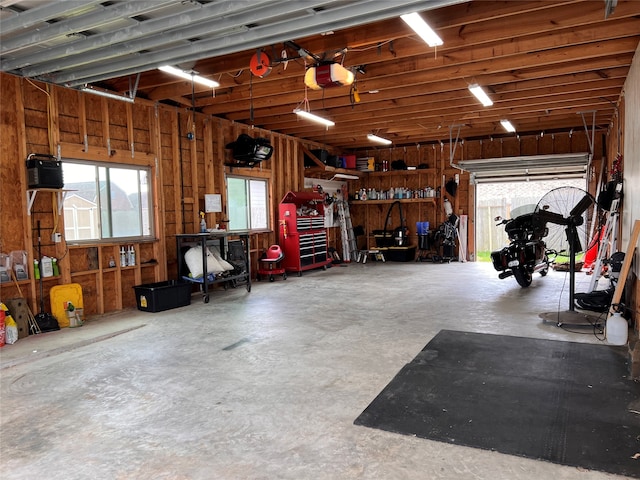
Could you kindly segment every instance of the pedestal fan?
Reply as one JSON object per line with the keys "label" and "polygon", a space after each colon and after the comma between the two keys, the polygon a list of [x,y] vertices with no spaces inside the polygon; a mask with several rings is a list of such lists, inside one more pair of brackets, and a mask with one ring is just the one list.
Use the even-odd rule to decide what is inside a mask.
{"label": "pedestal fan", "polygon": [[558,188],[550,191],[541,198],[536,207],[535,212],[540,218],[547,222],[548,234],[545,238],[547,248],[569,257],[569,273],[570,277],[569,294],[569,310],[564,312],[556,312],[544,313],[539,316],[546,320],[556,320],[559,327],[564,323],[591,325],[596,321],[588,315],[576,312],[574,300],[575,290],[576,255],[586,250],[590,245],[592,235],[590,235],[592,221],[596,221],[596,215],[594,215],[597,205],[592,195],[581,189],[567,186]]}

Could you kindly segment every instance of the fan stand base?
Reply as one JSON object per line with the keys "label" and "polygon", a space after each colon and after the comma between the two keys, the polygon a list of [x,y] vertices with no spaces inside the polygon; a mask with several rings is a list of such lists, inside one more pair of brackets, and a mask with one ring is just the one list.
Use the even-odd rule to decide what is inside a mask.
{"label": "fan stand base", "polygon": [[592,326],[596,325],[602,321],[601,317],[575,311],[567,310],[568,311],[542,313],[538,315],[545,322],[555,323],[559,327],[564,325],[581,326]]}

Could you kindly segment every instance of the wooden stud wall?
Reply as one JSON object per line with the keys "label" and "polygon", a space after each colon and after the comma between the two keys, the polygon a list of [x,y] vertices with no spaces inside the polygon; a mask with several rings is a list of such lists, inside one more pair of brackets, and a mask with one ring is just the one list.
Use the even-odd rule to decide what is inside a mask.
{"label": "wooden stud wall", "polygon": [[[60,258],[61,277],[45,281],[45,292],[54,284],[76,282],[82,285],[87,315],[135,307],[133,285],[174,278],[177,274],[177,255],[175,249],[175,234],[198,231],[200,210],[206,193],[221,193],[223,212],[206,214],[207,225],[212,226],[226,220],[225,174],[253,175],[271,180],[271,231],[251,235],[251,263],[255,272],[261,253],[278,240],[277,212],[279,202],[287,192],[303,190],[305,172],[302,149],[331,148],[241,124],[143,100],[131,104],[57,87],[52,87],[0,73],[0,85],[5,101],[0,102],[0,160],[1,164],[0,203],[0,251],[28,250],[30,265],[37,256],[37,221],[41,224],[42,254]],[[63,157],[151,167],[154,193],[154,218],[158,239],[136,245],[140,261],[156,259],[156,266],[119,269],[104,268],[105,263],[118,246],[104,244],[72,246],[51,243],[51,231],[63,228],[62,218],[56,223],[54,195],[38,194],[30,216],[26,215],[26,175],[24,160],[29,153],[59,154]],[[427,165],[428,169],[414,173],[399,172],[377,173],[347,183],[350,193],[362,187],[381,189],[399,186],[409,188],[440,187],[443,196],[435,201],[409,203],[402,206],[409,230],[414,233],[416,221],[430,221],[433,229],[445,219],[442,205],[445,181],[460,173],[458,193],[451,201],[456,213],[469,215],[470,239],[473,231],[473,187],[469,187],[469,175],[449,166],[449,144],[426,144],[418,147],[376,149],[357,156],[373,156],[379,161],[404,160],[407,165]],[[586,151],[586,138],[583,132],[575,132],[571,137],[562,135],[463,142],[457,146],[455,160],[505,156]],[[232,158],[227,145],[242,133],[268,138],[275,148],[272,158],[251,169],[225,166]],[[357,205],[351,209],[354,225],[363,224],[368,231],[382,228],[389,205]],[[20,290],[35,311],[38,304],[36,281],[21,282]],[[19,295],[14,284],[0,284],[0,299]],[[329,229],[329,245],[341,251],[338,229]],[[97,246],[98,267],[87,264],[87,251]],[[390,223],[392,229],[400,224],[395,211]]]}

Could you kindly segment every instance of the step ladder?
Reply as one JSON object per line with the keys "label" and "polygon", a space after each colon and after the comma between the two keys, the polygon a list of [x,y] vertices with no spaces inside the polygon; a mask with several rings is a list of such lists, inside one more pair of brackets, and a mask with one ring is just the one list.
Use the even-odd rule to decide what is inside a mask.
{"label": "step ladder", "polygon": [[349,209],[348,202],[344,200],[338,200],[337,203],[338,216],[341,230],[341,238],[343,249],[343,261],[348,263],[352,261],[352,259],[357,259],[358,253],[357,242],[354,233]]}
{"label": "step ladder", "polygon": [[598,249],[597,257],[592,268],[592,274],[589,287],[587,293],[593,292],[597,287],[598,281],[602,275],[602,268],[604,259],[611,255],[616,247],[617,235],[617,225],[619,213],[618,210],[620,198],[616,198],[612,200],[610,209],[607,214],[607,218]]}

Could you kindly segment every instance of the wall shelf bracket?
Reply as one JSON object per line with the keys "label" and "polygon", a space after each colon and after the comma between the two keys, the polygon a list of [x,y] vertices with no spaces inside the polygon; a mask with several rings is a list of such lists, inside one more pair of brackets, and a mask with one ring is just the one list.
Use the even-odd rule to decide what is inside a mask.
{"label": "wall shelf bracket", "polygon": [[40,188],[38,189],[30,189],[26,191],[27,199],[27,213],[30,217],[31,213],[31,210],[37,196],[38,192],[50,192],[55,193],[57,197],[58,215],[61,215],[63,209],[64,203],[67,193],[75,190],[52,189],[44,188]]}

